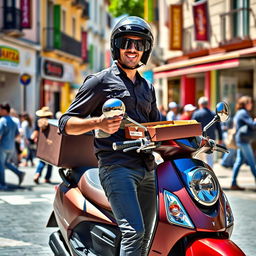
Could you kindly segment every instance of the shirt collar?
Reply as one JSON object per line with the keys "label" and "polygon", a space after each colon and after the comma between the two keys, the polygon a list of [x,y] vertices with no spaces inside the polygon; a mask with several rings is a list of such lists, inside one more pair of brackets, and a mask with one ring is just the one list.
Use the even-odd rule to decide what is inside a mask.
{"label": "shirt collar", "polygon": [[[114,61],[112,65],[112,68],[115,75],[119,75],[121,74],[127,77],[127,74],[117,65],[117,61]],[[141,77],[138,71],[136,73],[136,80],[139,79],[140,81]]]}

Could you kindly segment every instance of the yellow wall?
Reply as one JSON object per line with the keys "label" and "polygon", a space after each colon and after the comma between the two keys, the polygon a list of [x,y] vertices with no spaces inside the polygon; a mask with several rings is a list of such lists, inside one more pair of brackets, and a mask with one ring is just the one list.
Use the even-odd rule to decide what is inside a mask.
{"label": "yellow wall", "polygon": [[[40,14],[41,20],[41,46],[42,44],[41,56],[47,58],[56,59],[56,61],[59,61],[73,65],[74,69],[74,79],[73,83],[78,84],[82,84],[84,77],[81,76],[82,71],[86,69],[86,65],[81,62],[82,60],[76,57],[69,56],[66,54],[58,50],[48,51],[44,51],[46,44],[45,45],[46,40],[46,36],[45,29],[47,26],[47,1],[43,0],[45,1],[40,1],[41,6],[40,11],[41,9],[41,16]],[[66,22],[65,27],[66,29],[64,33],[73,38],[72,23],[72,17],[76,17],[76,33],[74,39],[81,41],[81,28],[85,28],[86,23],[86,19],[81,18],[82,9],[77,8],[77,6],[72,6],[72,0],[55,0],[53,5],[60,5],[62,10],[64,9],[66,12]],[[65,111],[69,105],[71,100],[70,97],[71,89],[69,83],[65,83],[61,91],[62,96],[61,97],[61,111]]]}

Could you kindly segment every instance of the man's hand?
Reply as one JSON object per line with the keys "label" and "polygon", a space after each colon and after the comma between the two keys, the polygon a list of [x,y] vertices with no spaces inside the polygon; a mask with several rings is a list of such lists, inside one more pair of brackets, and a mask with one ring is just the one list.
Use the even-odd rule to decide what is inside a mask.
{"label": "man's hand", "polygon": [[122,116],[117,116],[110,118],[106,118],[103,114],[100,118],[99,126],[100,127],[98,128],[107,133],[112,134],[118,131],[119,127],[120,129],[121,122],[123,118]]}

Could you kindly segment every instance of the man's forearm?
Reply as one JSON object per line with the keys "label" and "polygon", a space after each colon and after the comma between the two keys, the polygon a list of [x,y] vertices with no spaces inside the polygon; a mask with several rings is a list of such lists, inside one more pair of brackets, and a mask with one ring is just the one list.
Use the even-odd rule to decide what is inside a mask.
{"label": "man's forearm", "polygon": [[100,119],[96,117],[94,118],[86,118],[70,117],[65,126],[65,132],[70,135],[79,135],[99,128],[99,125]]}

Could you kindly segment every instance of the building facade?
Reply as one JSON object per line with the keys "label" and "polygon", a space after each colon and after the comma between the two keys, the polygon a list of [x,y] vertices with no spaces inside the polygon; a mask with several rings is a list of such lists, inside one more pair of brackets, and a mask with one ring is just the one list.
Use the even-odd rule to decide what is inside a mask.
{"label": "building facade", "polygon": [[17,112],[27,111],[29,114],[33,115],[37,107],[38,97],[38,89],[37,85],[38,81],[38,56],[41,49],[39,39],[39,27],[38,29],[39,19],[38,13],[40,0],[34,0],[32,6],[31,1],[0,0],[0,81],[0,102],[8,101]]}
{"label": "building facade", "polygon": [[45,1],[41,1],[41,6],[40,10],[41,16],[41,38],[40,42],[42,47],[40,62],[40,106],[46,105],[49,106],[54,113],[59,111],[64,112],[67,108],[72,100],[77,90],[84,80],[83,72],[86,68],[88,61],[88,56],[87,45],[88,35],[86,29],[86,24],[89,17],[89,5],[87,1],[71,0],[49,0]]}
{"label": "building facade", "polygon": [[156,85],[160,89],[163,96],[162,100],[164,105],[168,107],[168,102],[175,101],[182,105],[190,103],[197,104],[197,99],[201,96],[205,95],[209,98],[213,110],[217,101],[224,100],[228,102],[233,113],[237,97],[244,95],[252,95],[256,100],[256,21],[255,17],[256,9],[256,0],[246,0],[242,1],[230,0],[226,1],[214,0],[209,1],[205,0],[199,1],[194,1],[190,0],[177,4],[177,1],[169,0],[159,0],[159,19],[158,34],[159,45],[163,53],[162,57],[164,64],[154,68],[154,77]]}
{"label": "building facade", "polygon": [[112,17],[108,11],[109,1],[105,0],[89,0],[90,9],[89,14],[90,19],[89,19],[87,24],[88,38],[89,63],[89,65],[85,71],[84,76],[93,73],[98,72],[103,69],[111,65],[110,40],[110,36],[112,24]]}

